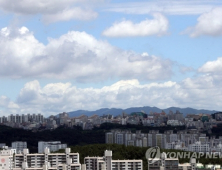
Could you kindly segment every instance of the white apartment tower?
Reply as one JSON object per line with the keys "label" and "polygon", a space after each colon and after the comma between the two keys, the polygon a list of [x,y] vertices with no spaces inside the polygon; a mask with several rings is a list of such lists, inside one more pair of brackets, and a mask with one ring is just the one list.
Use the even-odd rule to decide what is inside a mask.
{"label": "white apartment tower", "polygon": [[14,166],[13,161],[13,151],[9,149],[4,150],[6,149],[0,151],[0,170],[12,170],[13,166]]}
{"label": "white apartment tower", "polygon": [[113,144],[114,143],[113,140],[113,133],[111,132],[107,133],[106,134],[106,143],[109,144]]}
{"label": "white apartment tower", "polygon": [[25,114],[19,115],[20,114],[12,115],[14,114],[9,115],[7,119],[5,118],[7,117],[2,116],[4,117],[0,118],[0,123],[3,123],[7,121],[10,123],[18,123],[33,122],[41,123],[45,120],[44,119],[43,115],[39,113],[40,114],[29,114],[23,115]]}
{"label": "white apartment tower", "polygon": [[44,170],[49,170],[47,169],[54,170],[77,170],[81,169],[81,165],[79,161],[79,154],[77,153],[72,153],[70,152],[70,148],[66,148],[65,153],[50,153],[49,149],[47,148],[45,148],[45,150],[43,154],[29,154],[29,150],[28,149],[24,149],[23,154],[15,154],[15,168],[12,169],[15,170],[29,170],[33,169]]}
{"label": "white apartment tower", "polygon": [[112,170],[112,151],[108,150],[106,150],[104,154],[105,158],[106,170]]}
{"label": "white apartment tower", "polygon": [[143,164],[142,160],[112,160],[112,151],[108,150],[106,150],[103,157],[85,157],[84,160],[84,164],[86,164],[86,170],[142,170],[143,168]]}
{"label": "white apartment tower", "polygon": [[166,135],[164,134],[156,134],[156,146],[160,146],[158,147],[163,148],[165,147],[166,139]]}
{"label": "white apartment tower", "polygon": [[115,143],[118,144],[124,144],[124,137],[123,133],[118,133],[116,134]]}
{"label": "white apartment tower", "polygon": [[205,153],[210,151],[210,149],[209,144],[205,143],[207,144],[203,144],[199,141],[196,142],[192,144],[188,145],[188,150],[192,152],[201,152]]}

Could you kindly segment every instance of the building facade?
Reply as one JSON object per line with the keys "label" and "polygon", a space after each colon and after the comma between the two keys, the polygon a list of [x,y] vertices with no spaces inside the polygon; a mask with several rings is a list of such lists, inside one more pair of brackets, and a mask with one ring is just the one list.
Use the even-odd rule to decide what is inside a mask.
{"label": "building facade", "polygon": [[143,161],[141,160],[112,160],[112,151],[108,150],[106,150],[103,157],[85,157],[84,159],[84,163],[86,166],[86,170],[143,170]]}
{"label": "building facade", "polygon": [[21,141],[15,141],[14,143],[13,141],[11,145],[12,149],[16,149],[16,153],[24,152],[22,151],[27,148],[27,142]]}
{"label": "building facade", "polygon": [[60,150],[58,149],[63,149],[67,148],[67,144],[62,144],[61,141],[53,141],[47,142],[43,141],[39,141],[38,144],[38,153],[44,153],[45,148],[49,148],[50,150],[50,151],[54,152]]}
{"label": "building facade", "polygon": [[28,149],[24,149],[23,153],[21,154],[15,154],[14,159],[14,166],[13,170],[23,170],[36,169],[41,170],[46,169],[44,170],[50,169],[61,170],[65,169],[66,170],[77,170],[81,169],[81,165],[79,161],[79,154],[77,153],[72,153],[70,152],[70,148],[66,148],[65,153],[50,153],[50,152],[49,148],[45,148],[44,153],[40,154],[30,154]]}

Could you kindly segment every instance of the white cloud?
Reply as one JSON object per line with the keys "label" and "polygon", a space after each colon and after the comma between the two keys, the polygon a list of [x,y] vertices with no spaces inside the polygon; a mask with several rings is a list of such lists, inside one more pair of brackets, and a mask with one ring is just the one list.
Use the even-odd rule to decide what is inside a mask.
{"label": "white cloud", "polygon": [[45,115],[56,114],[60,112],[82,109],[87,110],[95,110],[101,108],[123,108],[145,106],[155,106],[163,109],[171,106],[184,107],[191,107],[201,109],[221,110],[222,95],[222,91],[221,87],[222,83],[222,77],[216,77],[208,75],[203,75],[203,76],[192,78],[188,78],[179,83],[171,81],[167,81],[162,83],[153,83],[141,84],[137,79],[123,80],[117,82],[111,85],[100,88],[78,88],[70,83],[54,83],[48,84],[43,87],[42,88],[37,80],[26,83],[24,87],[21,90],[15,102],[10,101],[7,97],[3,96],[0,99],[0,105],[8,114],[13,112],[18,113],[42,113]]}
{"label": "white cloud", "polygon": [[190,27],[185,30],[184,33],[186,33],[190,35],[192,37],[197,37],[203,35],[214,36],[218,36],[222,35],[222,7],[215,8],[211,11],[203,14],[197,19],[197,23],[194,27]]}
{"label": "white cloud", "polygon": [[60,21],[66,21],[74,19],[85,20],[93,19],[97,17],[97,13],[96,12],[92,10],[93,4],[94,3],[99,3],[103,1],[104,0],[96,0],[92,1],[86,0],[62,0],[64,1],[56,0],[37,0],[39,1],[31,0],[22,0],[18,1],[10,0],[0,0],[0,7],[3,11],[20,15],[34,15],[41,14],[44,21],[48,23]]}
{"label": "white cloud", "polygon": [[213,61],[209,61],[206,63],[201,67],[200,67],[198,71],[204,73],[209,73],[213,74],[211,73],[216,74],[221,74],[222,70],[222,57],[219,57],[217,60]]}
{"label": "white cloud", "polygon": [[155,35],[160,36],[166,34],[168,29],[168,25],[169,25],[168,21],[163,15],[159,13],[154,13],[156,14],[153,14],[154,19],[151,20],[147,19],[138,23],[133,23],[133,22],[129,20],[125,20],[117,23],[114,23],[111,27],[106,29],[102,34],[106,36],[113,37],[119,37],[138,36],[144,36]]}
{"label": "white cloud", "polygon": [[211,11],[214,7],[222,6],[222,2],[219,0],[214,1],[204,0],[194,0],[190,1],[184,0],[177,1],[179,0],[172,0],[168,1],[164,0],[157,0],[159,1],[139,2],[141,1],[136,2],[116,3],[110,3],[108,7],[104,11],[118,12],[130,14],[149,14],[157,12],[162,13],[168,15],[198,15],[207,12]]}
{"label": "white cloud", "polygon": [[98,14],[95,12],[89,9],[87,10],[83,10],[82,8],[76,7],[74,8],[70,8],[64,9],[64,10],[54,14],[46,14],[43,19],[46,23],[50,23],[60,21],[68,21],[73,19],[84,20],[88,20],[96,18]]}
{"label": "white cloud", "polygon": [[[220,76],[222,59],[218,57],[218,60],[205,63],[198,71],[204,74],[191,78],[187,78],[179,82],[168,81],[160,83],[151,83],[141,84],[139,80],[135,79],[121,80],[113,84],[99,88],[79,88],[69,83],[50,83],[42,87],[38,80],[27,82],[18,94],[16,101],[11,101],[7,96],[0,96],[0,116],[4,113],[42,113],[45,115],[56,114],[60,112],[82,109],[87,110],[95,110],[101,108],[122,108],[146,106],[155,106],[163,109],[171,106],[182,107],[191,107],[199,109],[221,110],[222,94],[222,76]],[[150,56],[146,53],[143,53],[141,58],[145,56]],[[140,59],[139,58],[135,58],[134,62]]]}
{"label": "white cloud", "polygon": [[[167,104],[163,102],[166,100],[168,101],[168,106],[174,102],[168,95],[172,93],[172,90],[178,85],[174,82],[156,83],[141,85],[138,80],[134,79],[130,80],[123,80],[108,86],[103,87],[99,89],[97,88],[78,88],[73,86],[69,83],[56,83],[48,84],[41,88],[37,80],[29,82],[25,84],[24,88],[22,88],[19,94],[16,102],[19,106],[16,111],[20,113],[25,113],[40,112],[46,115],[53,114],[64,111],[68,111],[80,109],[93,110],[104,107],[112,107],[125,108],[131,106],[141,106],[149,104],[153,105],[157,105],[164,108]],[[166,93],[163,91],[167,91],[170,90],[170,91]]]}
{"label": "white cloud", "polygon": [[172,62],[169,60],[160,58],[146,53],[140,54],[130,51],[125,51],[110,45],[109,43],[96,39],[92,36],[84,32],[78,32],[72,31],[67,33],[56,39],[49,38],[47,45],[40,43],[26,27],[18,29],[2,28],[0,36],[0,77],[21,78],[29,77],[42,78],[71,79],[82,82],[96,82],[114,78],[128,79],[137,78],[140,80],[161,80],[169,78],[172,73]]}
{"label": "white cloud", "polygon": [[35,56],[39,56],[44,55],[44,49],[45,49],[44,45],[38,42],[32,34],[26,27],[23,27],[19,29],[13,29],[5,28],[1,29],[0,40],[0,58],[1,62],[0,75],[4,77],[5,77],[9,76],[14,78],[21,77],[25,75],[28,76],[29,72],[31,69],[30,60]]}

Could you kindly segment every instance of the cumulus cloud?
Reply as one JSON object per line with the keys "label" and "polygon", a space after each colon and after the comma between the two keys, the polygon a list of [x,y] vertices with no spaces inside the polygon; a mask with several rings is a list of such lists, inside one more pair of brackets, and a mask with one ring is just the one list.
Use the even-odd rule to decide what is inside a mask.
{"label": "cumulus cloud", "polygon": [[43,18],[44,21],[48,23],[60,21],[65,21],[73,19],[86,20],[93,19],[97,17],[97,13],[91,9],[92,5],[92,3],[97,3],[103,1],[101,0],[96,0],[92,1],[86,0],[66,0],[62,1],[58,0],[37,0],[39,1],[31,0],[22,0],[18,1],[10,0],[0,0],[0,9],[1,9],[6,12],[22,15],[32,15],[41,14]]}
{"label": "cumulus cloud", "polygon": [[[19,93],[16,101],[13,102],[5,96],[0,97],[0,107],[4,108],[7,113],[12,113],[13,110],[16,113],[42,113],[45,115],[56,114],[60,112],[82,109],[87,110],[95,110],[101,108],[123,108],[145,106],[156,106],[163,109],[171,106],[186,107],[191,107],[201,109],[210,109],[221,110],[222,95],[222,91],[221,87],[222,83],[222,77],[216,77],[209,75],[204,75],[194,78],[187,78],[180,82],[167,81],[162,83],[152,83],[142,84],[136,79],[126,80],[122,80],[110,85],[99,88],[79,88],[69,83],[51,83],[42,87],[37,80],[26,83]],[[12,105],[12,109],[8,107]]]}
{"label": "cumulus cloud", "polygon": [[[66,83],[52,83],[41,86],[38,80],[27,82],[20,91],[15,101],[10,100],[7,96],[0,96],[0,116],[4,113],[42,113],[47,116],[61,112],[81,109],[88,110],[95,110],[101,108],[122,108],[146,106],[155,106],[163,109],[171,106],[184,107],[191,107],[201,109],[221,110],[222,94],[222,77],[219,73],[221,72],[221,63],[222,59],[219,58],[215,61],[211,61],[206,63],[198,70],[201,74],[192,78],[187,78],[181,81],[181,82],[167,81],[160,83],[142,83],[137,79],[121,80],[115,83],[99,88],[92,87],[88,88],[80,88],[68,82]],[[132,62],[136,62],[141,60],[144,61],[143,57],[150,56],[146,53],[143,53],[141,57],[137,57],[131,58]]]}
{"label": "cumulus cloud", "polygon": [[197,19],[197,23],[194,27],[190,27],[186,29],[183,33],[187,33],[188,34],[192,37],[197,37],[203,35],[214,36],[218,36],[222,35],[222,7],[217,7],[219,8],[215,8],[211,11],[203,14]]}
{"label": "cumulus cloud", "polygon": [[221,74],[222,70],[222,57],[219,57],[218,59],[214,61],[210,61],[206,62],[203,66],[198,69],[199,72],[206,73],[217,74]]}
{"label": "cumulus cloud", "polygon": [[154,13],[156,14],[153,14],[154,19],[147,19],[138,23],[133,23],[133,22],[129,20],[125,20],[120,22],[114,23],[111,27],[104,30],[102,34],[105,36],[112,37],[121,37],[140,36],[145,36],[156,35],[158,36],[165,35],[167,32],[169,24],[168,20],[163,15],[159,13]]}
{"label": "cumulus cloud", "polygon": [[[16,103],[21,107],[17,109],[18,113],[40,112],[47,115],[56,113],[64,111],[69,111],[73,110],[80,109],[92,110],[104,107],[112,107],[125,108],[129,106],[141,106],[149,104],[154,105],[154,103],[161,107],[166,107],[164,101],[168,100],[169,105],[175,102],[168,95],[174,92],[172,90],[178,85],[174,82],[156,83],[141,85],[137,79],[130,80],[122,80],[113,84],[109,86],[105,86],[101,88],[78,88],[69,83],[54,83],[48,84],[43,87],[40,86],[38,81],[36,80],[26,83],[24,87],[21,90],[17,98]],[[167,90],[171,89],[171,93],[166,93],[163,91],[169,91]]]}
{"label": "cumulus cloud", "polygon": [[93,36],[83,32],[72,31],[67,33],[56,39],[50,38],[48,40],[48,44],[44,45],[35,38],[32,32],[25,27],[18,29],[2,28],[0,34],[0,77],[21,78],[29,77],[42,78],[71,79],[81,82],[95,82],[102,81],[113,78],[129,79],[136,78],[140,80],[162,80],[171,77],[172,71],[172,62],[169,60],[145,53],[141,54],[135,53],[136,52],[122,50],[115,47],[104,41],[95,39]]}

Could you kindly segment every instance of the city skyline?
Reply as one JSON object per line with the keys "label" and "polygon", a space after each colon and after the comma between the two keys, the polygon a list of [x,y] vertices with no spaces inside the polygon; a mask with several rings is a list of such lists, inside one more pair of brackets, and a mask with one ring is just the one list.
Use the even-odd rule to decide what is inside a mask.
{"label": "city skyline", "polygon": [[1,85],[0,92],[0,116],[15,114],[38,113],[48,116],[52,114],[77,110],[96,110],[102,108],[124,108],[147,106],[155,106],[163,109],[174,106],[183,108],[190,107],[197,109],[222,110],[221,104],[222,100],[221,95],[222,76],[219,74],[222,70],[222,52],[221,48],[222,40],[222,2],[218,0],[212,1],[206,0],[202,1],[198,0],[192,1],[185,0],[179,1],[171,0],[165,1],[161,0],[157,1],[150,0],[130,1],[87,0],[45,1],[32,1],[24,0],[16,2],[5,0],[0,0],[0,12],[1,16],[0,31],[0,81]]}

